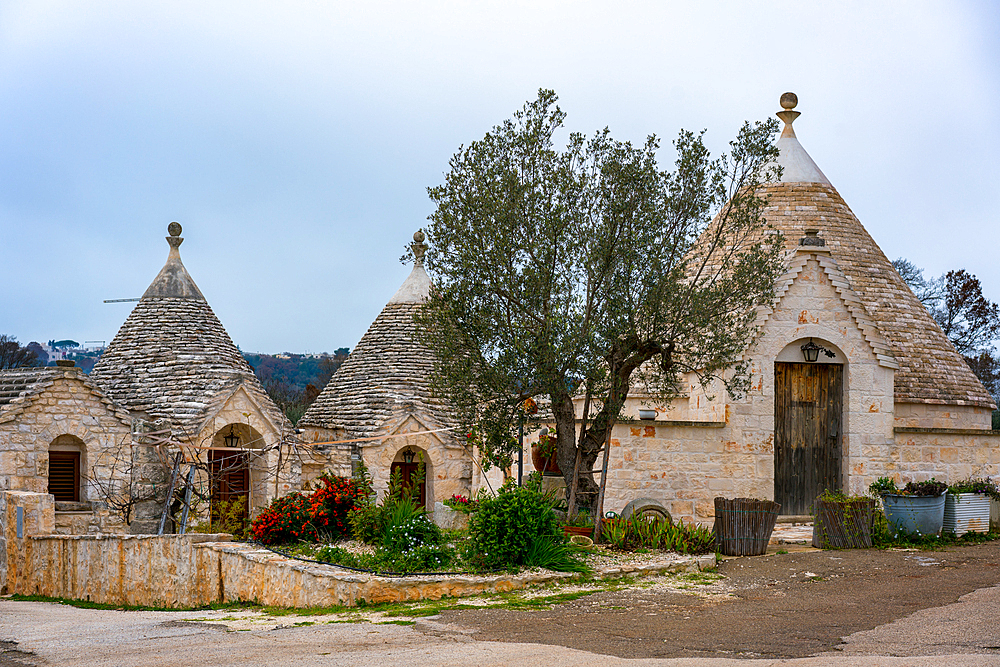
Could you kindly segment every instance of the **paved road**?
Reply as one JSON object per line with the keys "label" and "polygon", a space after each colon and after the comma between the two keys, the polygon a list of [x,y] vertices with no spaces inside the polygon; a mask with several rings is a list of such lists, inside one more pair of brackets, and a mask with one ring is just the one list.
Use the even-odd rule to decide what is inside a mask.
{"label": "paved road", "polygon": [[[725,596],[698,596],[665,587],[599,593],[541,612],[483,609],[444,612],[442,620],[468,628],[474,638],[514,642],[549,643],[626,658],[657,658],[680,657],[798,658],[848,648],[841,638],[903,620],[918,611],[951,605],[970,592],[1000,584],[1000,542],[935,552],[860,550],[838,552],[811,550],[805,552],[728,560],[719,566],[729,593]],[[996,653],[1000,642],[1000,606],[981,617],[996,623],[974,628],[979,634],[957,644],[966,648],[948,648],[957,652]],[[910,656],[906,642],[898,642],[880,651],[892,655]],[[921,636],[914,636],[913,643],[928,651]]]}
{"label": "paved road", "polygon": [[[711,609],[732,609],[765,617],[768,609],[782,609],[792,598],[806,606],[777,618],[800,616],[804,620],[824,597],[831,606],[810,623],[801,623],[801,637],[785,637],[794,654],[826,639],[813,637],[823,619],[841,618],[836,627],[863,626],[812,657],[750,657],[752,652],[738,650],[745,625],[768,637],[761,623],[747,616],[747,623],[731,621],[706,638],[703,624],[691,620],[706,615],[705,598],[679,595],[658,622],[664,623],[687,610],[688,623],[663,626],[681,635],[675,645],[699,646],[708,641],[738,657],[621,657],[622,642],[610,641],[589,650],[563,646],[587,637],[586,629],[601,616],[613,628],[617,610],[593,613],[575,634],[566,621],[582,614],[575,605],[604,595],[637,606],[651,603],[648,589],[602,593],[544,611],[528,613],[492,610],[496,623],[505,615],[538,634],[559,627],[560,635],[526,641],[486,641],[481,629],[483,611],[453,612],[409,626],[342,623],[295,627],[302,617],[280,617],[289,626],[235,631],[225,625],[184,621],[193,617],[225,618],[233,612],[125,612],[86,610],[61,605],[0,600],[0,667],[71,665],[86,667],[129,665],[199,666],[246,665],[401,665],[557,667],[568,666],[758,667],[776,665],[819,667],[885,666],[946,667],[1000,666],[1000,581],[994,564],[1000,561],[1000,545],[984,545],[941,554],[866,552],[791,554],[763,559],[739,559],[723,564],[736,593],[723,600],[712,598]],[[865,570],[879,563],[901,567],[865,578]],[[887,622],[877,622],[874,610],[895,610]],[[796,583],[766,585],[783,572]],[[643,641],[664,635],[664,628],[646,633]],[[956,595],[963,580],[976,588]],[[910,577],[909,592],[899,590],[899,583]],[[848,607],[838,595],[851,597],[857,604]],[[787,648],[769,645],[773,653],[789,652]],[[829,567],[826,577],[816,571]],[[643,644],[633,636],[631,644]]]}

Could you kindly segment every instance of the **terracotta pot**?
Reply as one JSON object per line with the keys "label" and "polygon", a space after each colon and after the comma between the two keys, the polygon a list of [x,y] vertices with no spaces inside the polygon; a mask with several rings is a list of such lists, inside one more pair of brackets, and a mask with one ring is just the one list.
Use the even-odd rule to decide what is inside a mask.
{"label": "terracotta pot", "polygon": [[556,454],[555,450],[547,460],[543,456],[541,449],[537,444],[533,444],[531,448],[531,453],[532,463],[535,470],[547,474],[560,475],[562,474],[556,459]]}
{"label": "terracotta pot", "polygon": [[564,533],[569,536],[576,535],[581,535],[592,539],[594,528],[593,526],[563,526]]}

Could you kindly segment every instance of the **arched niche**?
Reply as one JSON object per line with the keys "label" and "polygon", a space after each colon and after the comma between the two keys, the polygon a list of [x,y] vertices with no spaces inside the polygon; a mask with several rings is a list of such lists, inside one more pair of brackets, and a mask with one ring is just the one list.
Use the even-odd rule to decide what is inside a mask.
{"label": "arched niche", "polygon": [[84,481],[88,463],[85,443],[77,435],[63,434],[53,439],[48,448],[47,493],[54,495],[56,502],[82,502],[86,500]]}
{"label": "arched niche", "polygon": [[428,452],[422,448],[411,445],[404,445],[397,450],[390,466],[390,478],[398,470],[402,478],[402,482],[405,487],[410,487],[415,481],[421,462],[424,466],[424,476],[423,481],[419,483],[419,493],[416,498],[418,505],[427,509],[433,509],[434,496],[433,487],[433,466]]}
{"label": "arched niche", "polygon": [[810,363],[823,364],[847,364],[847,356],[838,346],[826,339],[815,337],[803,337],[787,344],[775,358],[775,362],[794,363],[807,363],[802,350],[802,346],[810,342],[834,354],[832,358],[821,350],[816,361]]}

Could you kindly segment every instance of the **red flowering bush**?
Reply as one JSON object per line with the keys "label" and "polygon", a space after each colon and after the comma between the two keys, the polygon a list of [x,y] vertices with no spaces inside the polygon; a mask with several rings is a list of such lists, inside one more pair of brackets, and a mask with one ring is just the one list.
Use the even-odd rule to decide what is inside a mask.
{"label": "red flowering bush", "polygon": [[366,496],[366,490],[353,479],[334,476],[324,472],[317,481],[317,487],[311,494],[293,493],[276,499],[252,521],[251,531],[254,539],[264,544],[280,544],[298,541],[317,541],[321,538],[334,538],[348,531],[347,514]]}

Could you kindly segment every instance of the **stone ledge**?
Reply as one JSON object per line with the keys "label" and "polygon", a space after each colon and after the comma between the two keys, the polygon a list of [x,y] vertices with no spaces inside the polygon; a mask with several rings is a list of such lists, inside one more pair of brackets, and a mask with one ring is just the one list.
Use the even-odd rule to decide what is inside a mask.
{"label": "stone ledge", "polygon": [[992,436],[1000,436],[1000,430],[974,429],[950,428],[935,428],[913,427],[894,427],[894,433],[911,433],[934,434],[967,435]]}

